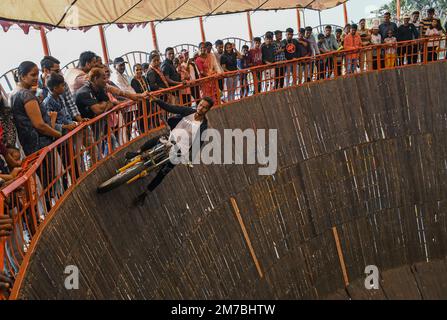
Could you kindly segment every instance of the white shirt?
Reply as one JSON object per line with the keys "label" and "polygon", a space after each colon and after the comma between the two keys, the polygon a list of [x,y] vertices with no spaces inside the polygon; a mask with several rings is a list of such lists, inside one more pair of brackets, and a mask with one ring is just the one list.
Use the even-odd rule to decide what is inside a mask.
{"label": "white shirt", "polygon": [[180,150],[181,152],[182,158],[186,159],[188,156],[193,142],[196,138],[197,135],[200,131],[200,126],[203,121],[198,121],[194,120],[195,113],[185,117],[184,117],[172,131],[171,130],[170,141],[175,141],[176,143],[175,150]]}
{"label": "white shirt", "polygon": [[371,43],[377,45],[378,45],[382,43],[381,35],[379,34],[376,35],[372,34],[371,37]]}
{"label": "white shirt", "polygon": [[70,91],[74,96],[78,90],[87,83],[87,79],[88,75],[82,70],[77,68],[71,68],[66,71],[64,75],[64,78],[69,87]]}
{"label": "white shirt", "polygon": [[[434,37],[441,36],[441,32],[437,29],[435,28],[431,28],[433,29],[427,29],[426,34],[425,32],[426,37]],[[429,47],[435,47],[440,45],[440,41],[431,41],[426,45]]]}
{"label": "white shirt", "polygon": [[113,71],[110,78],[113,83],[118,86],[121,90],[126,92],[135,94],[136,93],[132,86],[131,87],[130,82],[131,80],[124,74],[120,74],[117,70],[113,70]]}

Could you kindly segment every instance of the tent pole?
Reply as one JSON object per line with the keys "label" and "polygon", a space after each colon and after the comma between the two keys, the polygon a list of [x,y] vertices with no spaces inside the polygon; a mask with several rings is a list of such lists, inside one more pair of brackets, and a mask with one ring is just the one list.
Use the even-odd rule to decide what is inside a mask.
{"label": "tent pole", "polygon": [[301,28],[301,15],[300,10],[298,7],[296,10],[297,17],[297,21],[298,31],[297,33],[299,33],[299,31]]}
{"label": "tent pole", "polygon": [[400,0],[396,0],[396,6],[397,20],[400,21],[401,15],[401,2]]}
{"label": "tent pole", "polygon": [[201,34],[202,42],[205,42],[206,40],[205,32],[204,28],[203,17],[201,16],[200,15],[199,20]]}
{"label": "tent pole", "polygon": [[104,64],[108,65],[110,60],[109,59],[107,46],[104,29],[102,25],[98,26],[101,42],[103,54]]}
{"label": "tent pole", "polygon": [[318,10],[319,20],[320,29],[319,31],[321,34],[323,30],[322,21],[321,14],[321,10]]}
{"label": "tent pole", "polygon": [[40,32],[42,44],[43,49],[45,57],[50,55],[49,44],[48,46],[48,41],[45,30],[43,26],[40,27]]}
{"label": "tent pole", "polygon": [[153,46],[155,50],[159,51],[158,42],[157,37],[156,30],[154,22],[151,21],[150,24],[150,26],[152,34]]}
{"label": "tent pole", "polygon": [[247,11],[246,15],[247,15],[248,32],[249,40],[249,41],[253,41],[253,34],[251,20],[250,11]]}
{"label": "tent pole", "polygon": [[303,15],[303,22],[305,28],[306,26],[306,22],[305,13],[305,9],[304,7],[302,11]]}
{"label": "tent pole", "polygon": [[348,14],[346,2],[344,2],[343,5],[344,16],[345,24],[346,26],[348,23]]}

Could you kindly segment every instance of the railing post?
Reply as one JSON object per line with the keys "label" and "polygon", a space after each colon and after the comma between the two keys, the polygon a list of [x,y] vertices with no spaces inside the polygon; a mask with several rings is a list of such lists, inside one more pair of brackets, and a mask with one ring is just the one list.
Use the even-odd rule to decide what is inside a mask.
{"label": "railing post", "polygon": [[[291,66],[288,66],[288,70],[291,70],[292,74],[292,84],[289,86],[294,87],[297,85],[298,73],[298,64],[295,62],[294,64],[293,62]],[[290,68],[291,67],[293,68]]]}
{"label": "railing post", "polygon": [[143,99],[141,104],[143,109],[143,127],[144,133],[150,132],[149,131],[148,114],[148,107],[150,107],[152,103],[152,101],[150,101],[147,99]]}
{"label": "railing post", "polygon": [[76,176],[75,164],[76,162],[74,154],[74,146],[73,139],[76,138],[76,134],[72,136],[71,136],[68,141],[68,145],[69,153],[68,151],[70,166],[71,169],[70,169],[72,185],[74,185],[75,184],[77,179]]}
{"label": "railing post", "polygon": [[107,139],[108,151],[106,155],[106,156],[111,154],[113,152],[112,139],[111,140],[112,133],[110,123],[110,122],[114,123],[112,121],[108,121],[109,119],[111,120],[113,112],[111,114],[110,112],[105,120],[108,122],[106,123],[107,129]]}

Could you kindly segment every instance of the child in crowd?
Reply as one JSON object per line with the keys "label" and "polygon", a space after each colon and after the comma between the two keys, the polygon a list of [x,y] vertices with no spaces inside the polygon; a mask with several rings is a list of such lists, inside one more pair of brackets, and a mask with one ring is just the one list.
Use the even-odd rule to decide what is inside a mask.
{"label": "child in crowd", "polygon": [[[249,49],[248,45],[243,45],[241,54],[242,54],[241,58],[239,60],[240,68],[241,70],[248,69],[250,60],[249,55]],[[242,97],[248,96],[249,91],[248,80],[248,73],[244,73],[240,75],[241,98]]]}
{"label": "child in crowd", "polygon": [[[380,45],[382,42],[382,38],[380,33],[379,32],[379,24],[377,23],[372,27],[371,32],[372,32],[371,36],[371,40],[370,40],[372,45]],[[374,48],[372,53],[373,65],[373,70],[377,70],[378,68],[379,62],[381,59],[381,50],[375,49]]]}
{"label": "child in crowd", "polygon": [[387,38],[384,39],[384,43],[388,45],[385,50],[385,68],[392,68],[395,66],[397,57],[397,40],[392,30],[390,28],[387,32]]}
{"label": "child in crowd", "polygon": [[[443,29],[442,29],[440,20],[436,19],[432,19],[432,23],[425,33],[425,36],[429,38],[434,38],[442,36],[443,32]],[[429,62],[438,60],[438,50],[440,43],[439,39],[438,41],[429,41],[427,45],[428,55],[427,59]]]}
{"label": "child in crowd", "polygon": [[60,97],[64,93],[65,89],[65,81],[62,75],[56,73],[52,73],[49,77],[47,81],[47,86],[50,92],[43,102],[43,106],[50,116],[51,122],[49,125],[63,134],[65,134],[69,131],[73,130],[77,127],[77,123],[72,120],[65,107],[64,103]]}

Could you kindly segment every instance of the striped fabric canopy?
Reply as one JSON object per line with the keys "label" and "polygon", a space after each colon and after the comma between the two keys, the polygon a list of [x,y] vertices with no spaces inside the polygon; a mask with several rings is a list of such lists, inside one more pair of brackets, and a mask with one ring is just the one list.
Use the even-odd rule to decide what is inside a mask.
{"label": "striped fabric canopy", "polygon": [[114,23],[121,24],[133,24],[151,21],[165,21],[192,18],[194,17],[234,13],[252,10],[268,10],[289,9],[298,7],[318,10],[322,10],[334,7],[348,0],[0,0],[0,20],[23,23],[33,23],[65,28],[75,28]]}

